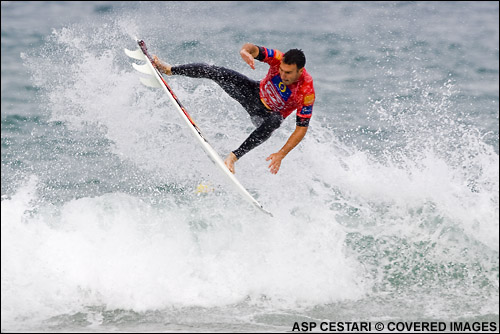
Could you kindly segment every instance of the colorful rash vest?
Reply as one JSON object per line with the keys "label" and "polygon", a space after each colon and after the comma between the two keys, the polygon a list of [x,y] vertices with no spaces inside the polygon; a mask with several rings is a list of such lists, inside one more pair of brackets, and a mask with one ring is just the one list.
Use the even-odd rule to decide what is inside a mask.
{"label": "colorful rash vest", "polygon": [[284,54],[278,50],[265,48],[259,46],[259,54],[256,59],[271,65],[266,77],[260,83],[260,97],[262,102],[270,109],[281,113],[284,119],[288,116],[295,110],[297,111],[297,117],[296,124],[299,126],[308,126],[312,114],[312,110],[315,98],[315,94],[313,84],[313,79],[304,68],[303,72],[299,79],[294,83],[288,86],[283,83],[279,74],[280,65]]}

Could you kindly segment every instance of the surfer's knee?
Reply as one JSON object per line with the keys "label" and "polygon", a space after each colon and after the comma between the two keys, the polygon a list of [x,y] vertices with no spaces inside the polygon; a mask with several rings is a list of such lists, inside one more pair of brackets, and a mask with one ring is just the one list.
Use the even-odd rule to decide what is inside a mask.
{"label": "surfer's knee", "polygon": [[256,128],[260,126],[264,121],[264,119],[260,116],[250,116],[251,121],[252,123]]}

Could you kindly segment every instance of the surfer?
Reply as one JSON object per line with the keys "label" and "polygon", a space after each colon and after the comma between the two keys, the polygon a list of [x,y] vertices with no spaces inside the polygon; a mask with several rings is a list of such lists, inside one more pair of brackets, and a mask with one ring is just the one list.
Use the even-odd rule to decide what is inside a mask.
{"label": "surfer", "polygon": [[157,56],[153,56],[154,62],[159,71],[167,75],[182,75],[194,78],[207,78],[214,81],[245,108],[256,128],[244,142],[235,150],[230,153],[225,160],[225,164],[231,172],[235,173],[234,165],[237,160],[254,148],[266,141],[281,124],[286,117],[296,110],[296,128],[282,148],[278,152],[271,154],[265,161],[270,161],[269,168],[271,173],[276,174],[279,170],[282,161],[285,157],[304,137],[307,131],[315,98],[312,78],[304,68],[306,61],[303,51],[298,49],[292,49],[283,54],[281,51],[246,43],[240,50],[241,58],[255,71],[255,59],[271,65],[265,78],[259,82],[251,79],[235,71],[221,67],[199,63],[172,66],[161,61]]}

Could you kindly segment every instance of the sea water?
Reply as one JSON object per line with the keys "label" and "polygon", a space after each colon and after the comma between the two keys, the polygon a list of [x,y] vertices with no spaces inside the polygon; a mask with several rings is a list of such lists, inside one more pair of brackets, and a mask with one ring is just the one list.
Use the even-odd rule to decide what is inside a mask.
{"label": "sea water", "polygon": [[[297,323],[378,322],[453,322],[498,324],[499,254],[499,116],[499,2],[1,2],[1,293],[2,331],[67,331],[240,332],[291,331]],[[304,50],[317,95],[307,137],[284,159],[278,175],[268,173],[266,157],[282,147],[296,126],[293,113],[270,139],[236,162],[236,177],[275,217],[263,216],[234,192],[191,136],[164,92],[142,86],[123,49],[136,49],[135,37],[145,40],[150,52],[171,65],[200,62],[232,68],[257,81],[264,77],[269,66],[258,62],[254,71],[239,57],[239,48],[246,42],[286,51],[294,47]],[[174,76],[166,78],[211,145],[223,157],[238,147],[254,128],[244,109],[210,80]],[[211,191],[196,193],[201,183]]]}

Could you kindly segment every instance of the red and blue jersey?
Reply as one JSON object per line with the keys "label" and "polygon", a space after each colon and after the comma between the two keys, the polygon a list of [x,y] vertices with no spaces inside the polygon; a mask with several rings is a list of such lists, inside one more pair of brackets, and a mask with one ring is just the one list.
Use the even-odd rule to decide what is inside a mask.
{"label": "red and blue jersey", "polygon": [[257,59],[270,65],[269,71],[264,79],[260,83],[260,97],[262,102],[270,109],[281,113],[284,118],[288,117],[296,109],[297,121],[297,125],[302,126],[307,126],[312,115],[312,110],[315,98],[315,94],[313,84],[313,79],[304,68],[303,72],[297,81],[288,86],[283,83],[279,74],[280,65],[284,54],[278,50],[259,47],[259,54]]}

